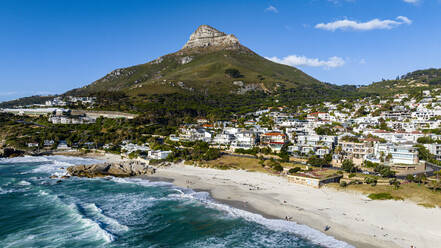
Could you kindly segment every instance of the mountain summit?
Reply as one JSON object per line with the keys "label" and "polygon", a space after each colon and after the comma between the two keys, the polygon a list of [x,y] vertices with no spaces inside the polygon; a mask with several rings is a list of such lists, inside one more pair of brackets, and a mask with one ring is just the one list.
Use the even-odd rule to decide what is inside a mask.
{"label": "mountain summit", "polygon": [[342,92],[340,87],[323,83],[293,67],[272,62],[257,54],[241,44],[233,34],[227,34],[207,25],[201,25],[193,32],[183,48],[176,52],[165,55],[144,64],[114,70],[102,78],[84,87],[66,93],[82,95],[113,91],[123,92],[130,96],[141,98],[148,95],[177,93],[207,95],[217,95],[236,94],[241,95],[258,91],[271,95],[283,92],[289,92],[294,95],[306,95],[310,97],[307,92],[315,92],[319,91],[325,94],[335,91]]}
{"label": "mountain summit", "polygon": [[235,36],[231,34],[227,34],[223,33],[212,27],[207,25],[200,25],[196,30],[190,37],[190,38],[184,46],[183,49],[203,48],[210,47],[218,47],[228,49],[236,49],[240,47],[239,40]]}

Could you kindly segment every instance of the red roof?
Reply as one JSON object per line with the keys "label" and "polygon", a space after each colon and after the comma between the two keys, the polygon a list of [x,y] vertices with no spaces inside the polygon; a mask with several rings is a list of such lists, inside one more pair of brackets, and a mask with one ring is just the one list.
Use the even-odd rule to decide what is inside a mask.
{"label": "red roof", "polygon": [[308,114],[309,115],[313,115],[324,114],[328,114],[325,112],[316,112]]}
{"label": "red roof", "polygon": [[285,136],[285,134],[281,133],[272,132],[270,133],[266,133],[263,135],[268,136]]}

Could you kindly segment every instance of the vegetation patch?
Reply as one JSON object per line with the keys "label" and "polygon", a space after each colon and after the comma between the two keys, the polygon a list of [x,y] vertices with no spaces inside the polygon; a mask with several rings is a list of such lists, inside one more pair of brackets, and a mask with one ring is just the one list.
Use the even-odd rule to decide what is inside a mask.
{"label": "vegetation patch", "polygon": [[420,203],[417,205],[422,206],[426,208],[435,208],[436,206],[432,204],[426,203]]}
{"label": "vegetation patch", "polygon": [[403,198],[399,197],[392,196],[391,194],[387,193],[371,193],[373,194],[369,194],[368,197],[373,200],[403,200]]}

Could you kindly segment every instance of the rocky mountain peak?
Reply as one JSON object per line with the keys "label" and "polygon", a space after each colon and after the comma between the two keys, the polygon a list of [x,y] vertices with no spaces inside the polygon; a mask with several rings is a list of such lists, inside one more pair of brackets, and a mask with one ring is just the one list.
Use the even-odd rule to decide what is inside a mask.
{"label": "rocky mountain peak", "polygon": [[193,34],[191,34],[190,38],[184,46],[183,49],[202,48],[210,47],[214,47],[235,48],[239,48],[240,46],[239,40],[235,36],[231,34],[227,34],[223,33],[212,27],[207,25],[200,25]]}

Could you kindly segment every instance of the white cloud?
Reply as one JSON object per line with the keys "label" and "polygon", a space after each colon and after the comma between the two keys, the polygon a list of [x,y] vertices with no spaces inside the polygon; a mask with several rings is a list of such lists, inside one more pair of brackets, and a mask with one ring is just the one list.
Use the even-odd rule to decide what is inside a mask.
{"label": "white cloud", "polygon": [[407,24],[411,24],[412,22],[410,19],[404,16],[399,16],[395,19],[400,20],[404,23]]}
{"label": "white cloud", "polygon": [[404,2],[409,3],[415,4],[419,2],[419,0],[403,0]]}
{"label": "white cloud", "polygon": [[274,57],[267,57],[267,59],[277,63],[293,66],[300,66],[319,67],[323,67],[328,69],[330,68],[334,68],[343,66],[345,63],[344,59],[340,57],[334,56],[327,59],[329,60],[321,60],[317,58],[309,58],[304,56],[290,55],[282,58]]}
{"label": "white cloud", "polygon": [[344,2],[355,2],[355,0],[327,0],[330,2],[334,4],[339,4],[343,1]]}
{"label": "white cloud", "polygon": [[380,29],[391,29],[399,26],[403,24],[411,24],[412,22],[410,19],[404,16],[398,16],[395,20],[391,20],[385,19],[386,20],[375,19],[365,22],[359,22],[346,19],[328,23],[320,23],[314,26],[316,27],[314,28],[321,29],[330,31],[334,31],[338,29],[348,30],[348,29],[365,31],[369,30]]}
{"label": "white cloud", "polygon": [[269,7],[265,9],[265,12],[269,12],[278,13],[278,9],[275,7],[271,5]]}

